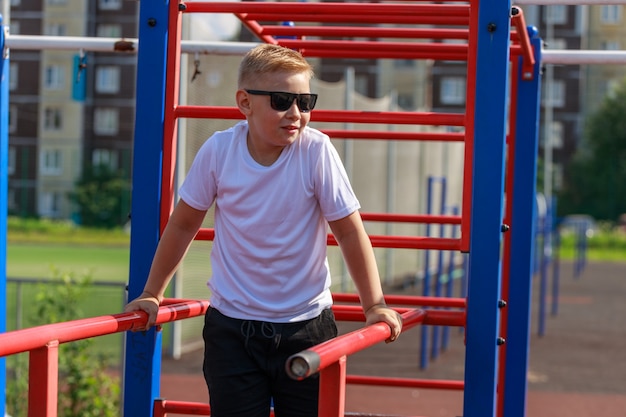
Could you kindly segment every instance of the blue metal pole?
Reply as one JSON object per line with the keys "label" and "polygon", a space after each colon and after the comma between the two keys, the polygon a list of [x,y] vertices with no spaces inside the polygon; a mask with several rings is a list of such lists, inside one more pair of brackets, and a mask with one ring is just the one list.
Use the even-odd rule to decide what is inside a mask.
{"label": "blue metal pole", "polygon": [[[427,326],[421,326],[420,352],[420,368],[425,370],[428,366],[428,334],[429,330]],[[423,287],[422,296],[430,296],[430,250],[424,250],[424,266]],[[427,214],[432,214],[432,201],[433,177],[429,176],[427,180]],[[427,223],[426,226],[426,236],[430,236],[431,225]]]}
{"label": "blue metal pole", "polygon": [[[446,283],[445,292],[445,297],[449,298],[453,296],[454,283],[456,278],[455,276],[457,271],[455,263],[455,252],[449,252],[448,265],[447,272],[448,279]],[[442,333],[442,345],[441,347],[442,351],[446,351],[449,343],[450,326],[444,326]],[[450,237],[455,238],[457,234],[458,226],[451,225],[451,232]],[[457,216],[459,212],[459,208],[455,206],[451,208],[451,215]]]}
{"label": "blue metal pole", "polygon": [[497,368],[499,340],[499,312],[498,303],[501,293],[501,260],[500,251],[502,240],[501,230],[503,215],[504,172],[508,86],[510,31],[510,2],[498,0],[481,0],[472,11],[472,17],[477,17],[470,41],[470,48],[476,48],[475,79],[474,148],[472,165],[473,169],[469,251],[469,280],[467,312],[464,404],[463,417],[483,417],[494,416],[496,409]]}
{"label": "blue metal pole", "polygon": [[[444,251],[440,250],[438,254],[438,260],[436,276],[435,295],[437,297],[441,297],[443,289],[443,280],[444,270],[443,265],[444,255]],[[440,347],[439,342],[440,326],[433,326],[431,348],[431,359],[436,359],[438,356]],[[437,178],[441,185],[440,190],[440,214],[445,214],[446,204],[446,177]],[[445,225],[441,224],[439,227],[439,237],[445,237]]]}
{"label": "blue metal pole", "polygon": [[536,181],[541,77],[540,69],[541,55],[541,41],[535,28],[529,28],[528,32],[535,52],[536,63],[533,69],[533,80],[522,78],[522,67],[517,75],[518,79],[516,137],[514,152],[513,188],[512,193],[511,241],[510,248],[509,296],[507,306],[508,324],[504,398],[504,415],[508,417],[522,417],[526,415],[527,378],[532,291],[533,263],[536,235]]}
{"label": "blue metal pole", "polygon": [[[130,264],[128,294],[129,300],[139,296],[143,289],[160,235],[159,226],[163,148],[165,96],[169,1],[140,1],[138,65],[137,70],[136,112],[133,165],[131,218],[132,226],[130,245]],[[159,396],[159,391],[161,356],[161,334],[153,329],[147,332],[127,333],[124,379],[124,417],[152,417],[153,400]]]}
{"label": "blue metal pole", "polygon": [[[0,333],[6,332],[7,328],[7,295],[6,291],[7,285],[6,263],[7,243],[7,210],[8,166],[8,144],[9,140],[8,131],[9,99],[9,60],[5,53],[5,40],[4,31],[0,31],[0,50],[2,53],[2,58],[0,84],[0,208],[1,212],[0,217]],[[4,416],[6,412],[5,408],[6,406],[6,362],[5,358],[0,358],[0,416]],[[0,28],[3,28],[3,21],[0,15]]]}

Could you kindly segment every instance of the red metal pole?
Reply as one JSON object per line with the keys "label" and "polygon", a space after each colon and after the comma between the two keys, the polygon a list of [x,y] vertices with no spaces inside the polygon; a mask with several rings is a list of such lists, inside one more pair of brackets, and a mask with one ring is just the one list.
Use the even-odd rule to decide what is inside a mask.
{"label": "red metal pole", "polygon": [[329,417],[344,417],[345,413],[346,369],[346,356],[342,356],[335,362],[331,364],[320,372],[320,388],[319,399],[318,416]]}
{"label": "red metal pole", "polygon": [[182,15],[179,10],[178,2],[170,1],[167,53],[166,90],[164,116],[163,153],[160,222],[160,231],[163,231],[168,220],[174,204],[174,182],[177,153],[176,147],[177,137],[177,119],[175,113],[175,109],[178,104],[179,96],[180,57],[181,53],[180,44]]}
{"label": "red metal pole", "polygon": [[348,375],[346,381],[348,384],[363,385],[386,386],[412,388],[438,389],[445,390],[464,390],[464,381],[450,380],[435,380],[423,379],[401,378],[379,377],[355,375]]}
{"label": "red metal pole", "polygon": [[29,368],[28,412],[28,417],[57,417],[58,381],[58,351],[59,343],[56,339],[49,342],[44,346],[30,351]]}
{"label": "red metal pole", "polygon": [[[401,305],[417,307],[433,307],[466,308],[466,298],[450,298],[444,297],[395,295],[385,295],[385,301],[390,305]],[[334,302],[343,303],[360,303],[359,298],[357,294],[351,293],[333,293],[333,298]],[[338,308],[349,307],[347,306],[334,306]]]}

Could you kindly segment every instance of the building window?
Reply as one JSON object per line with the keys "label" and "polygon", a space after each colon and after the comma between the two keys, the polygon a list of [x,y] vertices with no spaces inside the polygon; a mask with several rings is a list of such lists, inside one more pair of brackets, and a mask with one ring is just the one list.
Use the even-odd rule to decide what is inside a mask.
{"label": "building window", "polygon": [[19,67],[18,63],[14,62],[10,62],[9,75],[9,89],[10,91],[14,91],[18,87],[19,73]]}
{"label": "building window", "polygon": [[67,33],[66,27],[64,24],[58,23],[52,23],[46,25],[44,31],[44,35],[51,36],[65,36]]}
{"label": "building window", "polygon": [[603,41],[602,44],[602,49],[605,50],[621,50],[620,43],[619,41]]}
{"label": "building window", "polygon": [[120,68],[116,66],[99,66],[96,71],[96,91],[100,93],[118,93],[120,89]]}
{"label": "building window", "polygon": [[102,10],[117,10],[121,9],[122,1],[123,0],[99,0],[99,8]]}
{"label": "building window", "polygon": [[55,217],[59,214],[60,208],[61,194],[58,192],[42,192],[40,198],[40,202],[39,206],[40,210],[40,215],[48,217]]}
{"label": "building window", "polygon": [[563,148],[564,136],[564,130],[563,123],[559,121],[554,121],[551,123],[550,136],[551,144],[553,148],[557,148],[559,149]]}
{"label": "building window", "polygon": [[15,173],[16,167],[16,148],[13,146],[9,146],[8,151],[8,165],[7,170],[8,175],[11,175]]}
{"label": "building window", "polygon": [[15,35],[20,34],[20,23],[16,21],[11,21],[9,25],[9,33]]}
{"label": "building window", "polygon": [[95,110],[94,117],[94,133],[101,135],[117,135],[119,128],[119,114],[118,109],[114,108],[99,108]]}
{"label": "building window", "polygon": [[45,68],[45,72],[44,87],[49,90],[61,90],[64,85],[64,71],[63,67],[56,65],[51,65]]}
{"label": "building window", "polygon": [[63,118],[61,109],[57,107],[46,107],[44,111],[44,130],[53,131],[60,130],[62,127],[62,120]]}
{"label": "building window", "polygon": [[415,105],[414,97],[413,94],[398,94],[397,99],[397,103],[400,108],[409,110],[410,109],[414,109]]}
{"label": "building window", "polygon": [[554,80],[550,83],[546,83],[542,93],[544,94],[543,101],[543,105],[547,107],[549,106],[554,107],[563,107],[565,103],[565,85],[564,81],[558,80]]}
{"label": "building window", "polygon": [[92,156],[92,165],[95,167],[101,166],[105,166],[109,168],[114,172],[117,168],[117,153],[110,149],[94,149]]}
{"label": "building window", "polygon": [[600,12],[600,19],[603,24],[616,24],[621,22],[622,9],[622,5],[602,5]]}
{"label": "building window", "polygon": [[440,100],[442,104],[453,105],[462,105],[465,103],[466,87],[466,82],[465,78],[457,77],[443,77],[441,80]]}
{"label": "building window", "polygon": [[122,32],[121,25],[117,24],[100,24],[97,28],[97,37],[111,37],[118,38],[122,36]]}
{"label": "building window", "polygon": [[8,127],[9,133],[14,133],[17,131],[18,111],[18,106],[16,105],[10,105],[9,108],[9,114],[8,121],[9,125]]}
{"label": "building window", "polygon": [[558,24],[565,24],[567,21],[567,5],[552,5],[548,6],[546,12],[547,18],[547,23]]}
{"label": "building window", "polygon": [[40,168],[42,175],[49,175],[54,176],[62,174],[62,153],[60,149],[46,149],[42,151],[41,161],[40,164]]}
{"label": "building window", "polygon": [[394,68],[403,69],[410,69],[415,67],[415,60],[409,59],[398,59],[394,60]]}

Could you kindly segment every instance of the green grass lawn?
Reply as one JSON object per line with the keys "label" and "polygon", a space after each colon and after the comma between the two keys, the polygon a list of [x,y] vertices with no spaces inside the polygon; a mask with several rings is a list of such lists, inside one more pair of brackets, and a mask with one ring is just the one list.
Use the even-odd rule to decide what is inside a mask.
{"label": "green grass lawn", "polygon": [[88,275],[95,281],[105,281],[128,282],[129,254],[129,247],[106,246],[100,247],[87,245],[83,246],[72,244],[15,243],[9,242],[7,249],[7,276],[11,278],[51,278],[53,269],[82,276]]}

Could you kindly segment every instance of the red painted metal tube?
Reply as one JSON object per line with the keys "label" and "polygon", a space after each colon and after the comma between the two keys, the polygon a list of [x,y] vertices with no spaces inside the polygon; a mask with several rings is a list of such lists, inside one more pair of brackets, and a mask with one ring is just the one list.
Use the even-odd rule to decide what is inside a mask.
{"label": "red painted metal tube", "polygon": [[[416,112],[383,112],[342,110],[336,109],[334,110],[316,110],[312,113],[314,121],[323,122],[377,124],[383,123],[394,124],[420,125],[435,126],[464,126],[465,122],[465,115],[456,113]],[[239,110],[235,107],[215,106],[178,106],[175,110],[175,117],[200,118],[243,119],[243,117]]]}
{"label": "red painted metal tube", "polygon": [[28,417],[57,417],[58,377],[58,351],[59,343],[56,339],[48,343],[44,346],[31,350],[29,356],[29,379],[28,402]]}
{"label": "red painted metal tube", "polygon": [[[457,251],[460,250],[460,239],[452,238],[421,237],[417,236],[395,236],[369,235],[373,247],[386,248],[409,249],[422,249],[445,250]],[[333,235],[328,235],[327,241],[329,245],[338,245]]]}
{"label": "red painted metal tube", "polygon": [[[451,4],[412,4],[338,3],[312,3],[290,2],[263,3],[255,2],[204,2],[197,1],[185,3],[184,13],[238,13],[259,14],[265,18],[255,20],[274,20],[283,21],[287,15],[291,21],[298,21],[292,18],[293,13],[300,13],[307,16],[307,20],[313,19],[322,22],[325,16],[339,16],[345,19],[354,19],[360,16],[372,16],[382,18],[386,16],[404,15],[413,16],[438,16],[442,15],[455,16],[469,16],[469,5]],[[264,16],[268,14],[277,14],[282,17],[278,19],[270,19]]]}
{"label": "red painted metal tube", "polygon": [[[33,350],[45,346],[52,341],[63,343],[130,330],[137,325],[147,320],[147,315],[142,312],[133,312],[113,315],[109,315],[46,325],[8,332],[0,335],[0,357]],[[157,319],[157,324],[198,316],[205,313],[209,305],[209,301],[193,300],[188,300],[171,304],[167,301],[160,307]]]}
{"label": "red painted metal tube", "polygon": [[[299,13],[290,13],[289,20],[295,22],[309,22],[313,21],[317,22],[346,24],[347,23],[356,24],[360,23],[365,24],[392,24],[415,25],[435,25],[458,26],[466,27],[469,23],[467,16],[460,15],[456,16],[441,15],[437,16],[431,15],[401,15],[403,14],[382,16],[368,15],[349,16],[339,15],[332,15],[314,16],[309,14]],[[251,13],[246,15],[246,19],[255,20],[280,21],[285,19],[285,15],[278,13],[266,13],[262,14],[256,13]]]}
{"label": "red painted metal tube", "polygon": [[[438,55],[467,57],[467,44],[431,43],[412,42],[370,41],[332,40],[295,40],[281,39],[279,43],[284,46],[290,48],[302,48],[308,51],[312,50],[331,51],[334,53],[348,53],[362,50],[375,52],[379,55],[388,52],[400,52],[408,54],[417,51],[421,53],[434,56]],[[372,32],[376,33],[375,27]]]}
{"label": "red painted metal tube", "polygon": [[410,223],[446,224],[455,224],[457,225],[461,223],[461,216],[443,215],[420,215],[406,214],[384,213],[379,213],[365,212],[360,214],[363,221],[378,221],[387,222]]}
{"label": "red painted metal tube", "polygon": [[[446,310],[424,309],[426,315],[421,324],[428,325],[432,325],[456,327],[465,327],[466,323],[466,314],[465,310],[458,311]],[[356,306],[334,306],[333,309],[337,320],[341,321],[360,322],[364,322],[365,318],[361,308]],[[400,313],[411,311],[411,309],[403,308],[393,308]]]}
{"label": "red painted metal tube", "polygon": [[450,380],[440,380],[418,379],[400,378],[378,377],[354,375],[348,375],[345,381],[349,384],[362,385],[385,386],[415,388],[435,389],[446,390],[464,390],[464,381]]}
{"label": "red painted metal tube", "polygon": [[164,417],[168,413],[179,413],[191,415],[201,415],[210,416],[210,406],[206,404],[194,402],[172,401],[163,399],[156,399],[154,403],[154,417]]}
{"label": "red painted metal tube", "polygon": [[468,39],[468,29],[416,28],[368,27],[340,26],[297,26],[293,27],[273,25],[263,25],[260,33],[275,36],[287,36],[296,37],[301,36],[334,37],[342,38],[351,37],[365,37],[390,38],[419,39]]}
{"label": "red painted metal tube", "polygon": [[344,130],[324,129],[320,129],[326,134],[333,139],[346,139],[381,140],[414,141],[432,141],[455,142],[462,142],[466,139],[464,133],[446,132],[409,132],[387,131]]}
{"label": "red painted metal tube", "polygon": [[521,54],[523,55],[522,72],[524,79],[532,79],[534,75],[533,68],[535,64],[535,60],[534,53],[527,30],[524,15],[522,9],[514,5],[512,8],[511,24],[515,27],[519,44],[521,48]]}
{"label": "red painted metal tube", "polygon": [[456,61],[462,62],[467,60],[467,53],[459,53],[452,51],[438,51],[434,50],[428,51],[424,51],[420,49],[411,49],[408,47],[403,50],[387,50],[382,43],[371,49],[362,48],[356,49],[347,48],[342,50],[330,49],[322,47],[318,48],[312,48],[306,45],[306,41],[292,41],[280,39],[279,44],[286,47],[297,49],[306,57],[343,58],[385,59],[409,59],[422,60],[426,59]]}
{"label": "red painted metal tube", "polygon": [[[430,237],[408,236],[392,236],[370,235],[370,240],[373,247],[405,249],[423,249],[446,250],[456,251],[460,250],[460,240],[453,238],[440,238]],[[201,228],[194,239],[199,240],[213,240],[215,236],[214,228]],[[327,237],[327,245],[337,246],[337,242],[333,235],[329,234]]]}
{"label": "red painted metal tube", "polygon": [[[396,295],[385,295],[385,301],[390,305],[399,305],[419,307],[438,307],[461,308],[466,308],[467,302],[465,298],[433,297],[435,296],[418,296]],[[354,293],[333,293],[333,298],[334,302],[345,303],[360,303],[358,295]]]}
{"label": "red painted metal tube", "polygon": [[[350,355],[381,342],[390,337],[391,333],[390,327],[384,323],[377,323],[338,337],[289,357],[286,366],[287,373],[294,379],[302,379],[310,376],[336,363],[343,357]],[[426,315],[423,310],[415,309],[402,314],[403,320],[403,332],[421,323]]]}
{"label": "red painted metal tube", "polygon": [[175,38],[168,41],[167,48],[168,70],[166,74],[163,132],[163,153],[161,192],[160,223],[160,232],[162,233],[167,223],[174,204],[175,168],[177,155],[176,151],[177,135],[177,118],[174,117],[175,107],[179,99],[179,82],[181,49],[180,44],[182,15],[178,10],[177,2],[171,2],[169,9],[169,36]]}

